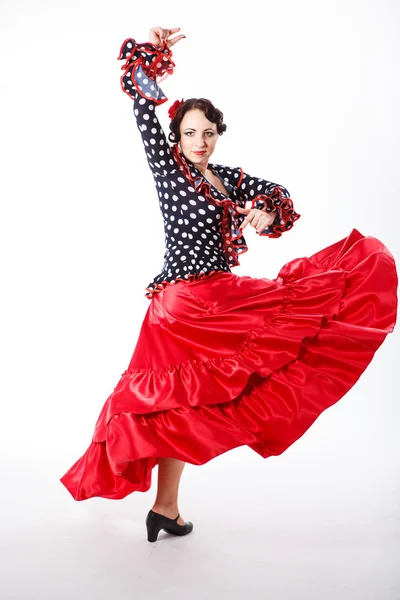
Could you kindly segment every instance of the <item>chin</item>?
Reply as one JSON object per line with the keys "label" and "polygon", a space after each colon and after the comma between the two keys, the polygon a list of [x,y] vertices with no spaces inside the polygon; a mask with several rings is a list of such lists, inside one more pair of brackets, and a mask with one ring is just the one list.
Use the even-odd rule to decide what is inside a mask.
{"label": "chin", "polygon": [[207,154],[202,156],[197,156],[191,152],[190,152],[186,154],[185,153],[186,158],[192,162],[194,164],[203,162],[206,158],[207,161],[208,156]]}
{"label": "chin", "polygon": [[192,157],[196,160],[200,161],[211,158],[212,152],[206,151],[202,156],[198,156],[192,153],[191,154]]}

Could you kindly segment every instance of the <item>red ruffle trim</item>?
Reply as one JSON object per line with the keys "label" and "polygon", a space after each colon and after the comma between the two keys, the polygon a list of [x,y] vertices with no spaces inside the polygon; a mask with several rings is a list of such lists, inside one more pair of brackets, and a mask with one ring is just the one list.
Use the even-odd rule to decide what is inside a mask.
{"label": "red ruffle trim", "polygon": [[281,187],[275,186],[270,195],[261,194],[252,199],[251,204],[251,208],[254,208],[257,202],[264,202],[264,206],[263,211],[268,213],[277,210],[279,217],[279,224],[271,224],[268,229],[273,231],[266,233],[260,232],[260,235],[267,236],[271,238],[277,238],[281,236],[283,232],[287,231],[293,227],[293,223],[301,217],[300,213],[295,212],[293,206],[293,201],[289,198],[283,198]]}
{"label": "red ruffle trim", "polygon": [[[160,50],[152,44],[148,42],[144,43],[138,43],[132,38],[127,38],[122,44],[118,58],[117,60],[126,59],[125,63],[120,67],[124,71],[120,79],[121,89],[132,98],[132,96],[123,84],[123,80],[129,69],[131,69],[130,78],[137,91],[145,98],[153,100],[159,105],[168,100],[168,98],[158,98],[146,96],[138,86],[135,79],[135,74],[139,64],[147,76],[156,83],[163,81],[167,76],[172,74],[176,64],[172,60],[172,52],[164,40]],[[150,65],[145,63],[150,59]],[[133,47],[128,47],[129,43]]]}
{"label": "red ruffle trim", "polygon": [[[224,255],[229,268],[241,265],[237,256],[248,251],[248,246],[239,226],[240,220],[244,219],[243,215],[237,211],[236,204],[228,198],[221,200],[215,199],[211,192],[211,185],[203,176],[193,177],[190,167],[185,158],[180,152],[178,144],[173,144],[172,149],[172,154],[179,168],[183,174],[198,193],[203,193],[209,202],[216,206],[222,207],[221,231],[222,231]],[[293,200],[283,198],[281,189],[276,186],[270,195],[259,195],[253,199],[251,209],[257,201],[264,201],[266,213],[267,206],[277,210],[283,224],[273,226],[273,232],[266,234],[260,233],[272,237],[280,237],[282,232],[293,227],[285,224],[298,219],[301,215],[293,210]],[[161,291],[169,284],[182,279],[178,278],[171,282],[165,280],[160,284],[154,283],[155,289],[146,288],[147,292],[145,296],[150,299],[157,293]],[[243,170],[240,168],[240,177],[237,184],[239,188],[243,175]],[[194,274],[188,281],[198,277]]]}
{"label": "red ruffle trim", "polygon": [[[236,209],[236,204],[228,198],[221,200],[214,198],[211,192],[211,185],[204,177],[200,176],[195,179],[191,173],[190,167],[179,150],[178,144],[172,145],[172,154],[179,167],[179,168],[197,192],[204,194],[208,201],[217,206],[222,207],[221,229],[223,238],[223,249],[226,260],[229,267],[240,266],[238,255],[248,251],[247,243],[239,227],[239,217],[243,217]],[[238,241],[234,245],[232,241]]]}
{"label": "red ruffle trim", "polygon": [[150,299],[154,296],[155,293],[159,293],[169,285],[174,285],[176,282],[181,281],[189,282],[195,280],[193,279],[200,280],[220,272],[228,272],[221,269],[206,272],[194,273],[189,273],[187,278],[178,277],[171,281],[163,280],[160,284],[155,282],[153,283],[154,289],[148,287],[146,288],[147,292],[145,296]]}

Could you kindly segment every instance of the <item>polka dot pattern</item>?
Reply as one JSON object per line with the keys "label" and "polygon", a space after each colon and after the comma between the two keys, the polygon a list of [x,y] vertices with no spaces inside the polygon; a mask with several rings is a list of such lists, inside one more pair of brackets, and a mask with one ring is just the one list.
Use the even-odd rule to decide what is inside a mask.
{"label": "polka dot pattern", "polygon": [[147,160],[154,179],[164,224],[165,244],[164,261],[161,270],[147,286],[145,296],[150,299],[167,285],[211,275],[218,272],[230,272],[232,267],[239,264],[237,256],[249,249],[239,227],[245,216],[237,212],[236,206],[246,207],[246,202],[250,200],[253,207],[267,212],[278,211],[273,224],[260,234],[278,238],[284,230],[289,229],[300,215],[294,212],[288,190],[281,185],[245,174],[240,167],[235,168],[209,163],[208,166],[223,184],[228,193],[224,194],[209,182],[201,171],[180,152],[176,143],[171,148],[155,113],[155,106],[168,100],[156,81],[170,72],[171,56],[170,49],[159,50],[150,44],[138,44],[130,38],[122,45],[119,58],[127,61],[123,67],[124,73],[121,79],[121,87],[133,100],[133,111],[142,140]]}

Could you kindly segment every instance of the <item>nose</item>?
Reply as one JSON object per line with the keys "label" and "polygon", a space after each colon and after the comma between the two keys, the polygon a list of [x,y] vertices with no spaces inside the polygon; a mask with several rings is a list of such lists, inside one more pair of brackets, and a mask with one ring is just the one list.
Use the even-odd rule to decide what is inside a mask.
{"label": "nose", "polygon": [[200,150],[204,149],[206,146],[205,140],[205,136],[204,136],[200,134],[196,137],[195,142],[195,147],[199,149]]}

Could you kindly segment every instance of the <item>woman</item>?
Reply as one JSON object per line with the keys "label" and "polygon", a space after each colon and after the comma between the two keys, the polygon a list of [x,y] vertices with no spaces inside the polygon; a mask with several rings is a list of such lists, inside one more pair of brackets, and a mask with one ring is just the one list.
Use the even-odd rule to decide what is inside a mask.
{"label": "woman", "polygon": [[61,479],[76,501],[96,496],[120,499],[135,491],[148,491],[153,467],[158,464],[158,486],[156,499],[146,518],[148,541],[155,541],[161,528],[175,535],[187,535],[194,527],[179,515],[178,490],[184,463],[202,464],[231,449],[245,444],[264,458],[280,454],[301,437],[324,410],[342,398],[361,376],[388,333],[394,330],[397,311],[397,273],[393,257],[381,241],[352,230],[349,236],[307,258],[295,259],[283,266],[275,280],[234,275],[230,269],[239,264],[238,255],[248,250],[242,231],[250,224],[261,235],[274,238],[289,230],[299,218],[286,187],[245,173],[240,169],[209,163],[219,137],[226,129],[221,112],[207,99],[177,100],[170,109],[170,146],[155,114],[155,106],[168,100],[158,84],[174,70],[171,47],[184,37],[175,29],[151,28],[149,42],[138,44],[131,38],[124,41],[118,59],[124,59],[121,87],[133,100],[134,113],[157,189],[165,233],[164,267],[145,288],[150,302],[130,364],[101,410],[89,448]]}

